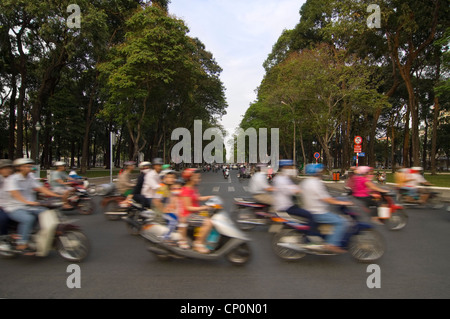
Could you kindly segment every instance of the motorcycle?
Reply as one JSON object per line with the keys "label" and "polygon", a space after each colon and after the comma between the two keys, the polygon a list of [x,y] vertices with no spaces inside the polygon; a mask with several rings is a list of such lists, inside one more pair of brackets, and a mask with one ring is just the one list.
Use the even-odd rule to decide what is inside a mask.
{"label": "motorcycle", "polygon": [[114,182],[110,184],[103,184],[98,186],[96,191],[98,195],[103,197],[100,204],[103,209],[106,219],[113,221],[120,220],[122,217],[127,216],[127,208],[130,206],[122,204],[126,198],[117,192]]}
{"label": "motorcycle", "polygon": [[258,226],[268,225],[272,223],[272,218],[275,213],[269,212],[270,206],[266,204],[257,202],[251,198],[247,199],[241,198],[234,198],[234,212],[235,220],[237,224],[241,230],[251,230]]}
{"label": "motorcycle", "polygon": [[377,172],[376,177],[378,183],[381,184],[385,184],[386,182],[386,173],[384,172]]}
{"label": "motorcycle", "polygon": [[228,179],[229,175],[229,171],[230,170],[226,169],[223,174],[225,179]]}
{"label": "motorcycle", "polygon": [[91,215],[94,211],[94,204],[90,193],[84,182],[82,183],[74,181],[69,183],[69,186],[72,187],[72,192],[68,198],[68,203],[73,209],[77,208],[80,213],[84,215]]}
{"label": "motorcycle", "polygon": [[[213,197],[204,204],[213,208],[211,219],[213,227],[206,241],[206,245],[211,251],[207,254],[203,254],[190,249],[183,249],[173,243],[181,239],[180,235],[176,232],[169,233],[169,227],[163,223],[154,220],[154,216],[148,218],[144,227],[142,228],[141,235],[149,243],[148,250],[162,260],[174,258],[188,258],[204,260],[217,260],[225,257],[231,264],[240,265],[246,264],[249,260],[251,255],[250,247],[248,243],[250,240],[246,235],[236,228],[232,221],[223,209],[223,205],[221,199],[217,197]],[[188,233],[192,236],[196,227],[200,227],[202,222],[197,224],[193,223],[188,226]]]}
{"label": "motorcycle", "polygon": [[[331,225],[321,224],[317,230],[311,230],[304,219],[284,213],[278,213],[277,216],[272,218],[276,224],[272,225],[269,231],[275,233],[272,240],[272,247],[276,255],[282,259],[291,261],[300,259],[308,255],[336,255],[324,249],[325,237],[329,233]],[[377,232],[371,224],[358,221],[358,215],[350,210],[345,206],[341,206],[341,212],[350,222],[340,246],[347,249],[353,258],[360,262],[373,262],[382,257],[385,251],[385,246],[383,238],[379,232]]]}
{"label": "motorcycle", "polygon": [[403,205],[398,204],[394,199],[394,195],[391,193],[385,193],[381,195],[382,199],[387,203],[386,207],[382,206],[378,208],[378,216],[380,221],[386,225],[389,230],[400,230],[406,227],[408,220],[408,216],[404,209]]}
{"label": "motorcycle", "polygon": [[[37,221],[34,226],[28,245],[31,249],[35,251],[35,255],[39,257],[45,257],[49,255],[52,250],[56,250],[59,255],[64,259],[70,262],[81,262],[87,257],[90,251],[90,244],[88,239],[79,226],[72,224],[72,220],[66,220],[62,214],[56,209],[62,206],[62,203],[52,202],[45,202],[41,205],[49,209],[39,214]],[[8,234],[0,237],[0,257],[5,258],[14,258],[24,253],[17,249],[17,222],[10,220],[8,226]]]}
{"label": "motorcycle", "polygon": [[134,236],[138,236],[140,233],[142,227],[150,217],[156,215],[154,211],[150,209],[146,208],[142,205],[133,200],[132,200],[126,212],[126,216],[121,217],[126,223],[126,227],[129,233]]}
{"label": "motorcycle", "polygon": [[445,206],[440,197],[440,192],[431,191],[425,188],[420,188],[429,195],[427,200],[425,204],[420,204],[416,198],[412,200],[408,194],[408,190],[403,188],[397,188],[397,193],[396,200],[401,203],[405,206],[412,207],[420,206],[422,207],[424,206],[433,209],[439,209]]}

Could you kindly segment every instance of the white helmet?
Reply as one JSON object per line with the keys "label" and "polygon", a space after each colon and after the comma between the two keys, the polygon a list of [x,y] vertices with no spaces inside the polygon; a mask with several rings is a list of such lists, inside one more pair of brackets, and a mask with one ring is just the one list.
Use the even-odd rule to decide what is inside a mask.
{"label": "white helmet", "polygon": [[61,161],[56,161],[58,162],[55,162],[54,166],[57,167],[62,166],[66,166],[67,164],[65,162]]}
{"label": "white helmet", "polygon": [[13,161],[13,166],[19,166],[29,164],[34,164],[34,161],[28,158],[19,158]]}

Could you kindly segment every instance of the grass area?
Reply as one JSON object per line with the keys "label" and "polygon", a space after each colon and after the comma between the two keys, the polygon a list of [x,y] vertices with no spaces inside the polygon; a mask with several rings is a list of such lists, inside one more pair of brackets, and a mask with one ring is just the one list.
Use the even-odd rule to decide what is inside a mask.
{"label": "grass area", "polygon": [[[450,187],[450,174],[444,173],[439,174],[435,175],[431,175],[430,173],[425,173],[424,178],[428,181],[435,186],[440,187]],[[394,174],[390,173],[386,173],[386,179],[388,183],[393,183],[394,181]]]}
{"label": "grass area", "polygon": [[[100,169],[91,169],[86,172],[86,174],[80,174],[80,170],[76,170],[78,174],[84,177],[90,178],[101,177],[106,177],[110,176],[110,170]],[[46,178],[47,176],[47,170],[41,170],[40,177],[42,178]],[[113,169],[113,176],[117,176],[120,170],[121,169]],[[138,174],[140,170],[136,170],[132,172]],[[69,169],[65,172],[69,173]]]}

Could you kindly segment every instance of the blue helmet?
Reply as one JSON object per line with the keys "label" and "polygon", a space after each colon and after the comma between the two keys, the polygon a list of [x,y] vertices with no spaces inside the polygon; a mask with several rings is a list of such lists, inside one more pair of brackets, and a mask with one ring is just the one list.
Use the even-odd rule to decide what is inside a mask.
{"label": "blue helmet", "polygon": [[305,168],[305,173],[308,175],[315,175],[320,172],[324,169],[324,165],[322,164],[307,164]]}
{"label": "blue helmet", "polygon": [[281,160],[279,160],[279,167],[281,168],[285,166],[294,166],[294,164],[293,160],[285,159]]}

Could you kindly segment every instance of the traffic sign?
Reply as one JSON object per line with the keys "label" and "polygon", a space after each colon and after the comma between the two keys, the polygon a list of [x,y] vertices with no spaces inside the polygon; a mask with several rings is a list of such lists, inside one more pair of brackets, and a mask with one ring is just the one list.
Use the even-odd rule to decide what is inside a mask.
{"label": "traffic sign", "polygon": [[362,151],[362,146],[360,145],[354,145],[354,153],[361,153]]}
{"label": "traffic sign", "polygon": [[315,160],[316,159],[319,159],[321,155],[319,154],[321,153],[316,152],[314,155]]}
{"label": "traffic sign", "polygon": [[363,141],[362,137],[360,136],[356,136],[354,140],[354,143],[357,145],[361,145]]}
{"label": "traffic sign", "polygon": [[358,156],[361,157],[365,157],[365,153],[360,152],[359,154],[358,152]]}

